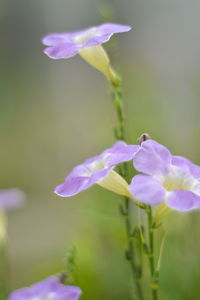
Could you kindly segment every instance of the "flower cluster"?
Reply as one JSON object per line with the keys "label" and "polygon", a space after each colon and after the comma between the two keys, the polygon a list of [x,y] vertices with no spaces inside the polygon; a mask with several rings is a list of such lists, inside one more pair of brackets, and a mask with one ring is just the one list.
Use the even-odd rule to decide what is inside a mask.
{"label": "flower cluster", "polygon": [[[128,145],[123,142],[118,142],[98,156],[92,158],[86,161],[82,164],[74,168],[67,177],[64,183],[56,187],[55,192],[59,195],[65,197],[74,195],[90,187],[95,183],[116,193],[130,197],[150,206],[160,205],[163,202],[168,208],[180,211],[188,211],[193,209],[200,208],[200,168],[185,158],[180,156],[173,156],[167,148],[153,140],[150,139],[143,142],[140,146],[136,145]],[[117,173],[113,169],[116,165],[133,159],[133,164],[136,170],[142,173],[133,177],[130,185]]]}

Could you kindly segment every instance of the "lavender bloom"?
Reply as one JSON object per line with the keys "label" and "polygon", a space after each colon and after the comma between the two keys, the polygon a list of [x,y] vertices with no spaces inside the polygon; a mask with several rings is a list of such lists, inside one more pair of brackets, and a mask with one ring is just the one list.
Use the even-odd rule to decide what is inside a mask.
{"label": "lavender bloom", "polygon": [[30,287],[23,288],[15,291],[11,293],[8,299],[9,300],[78,300],[81,294],[81,291],[79,287],[73,286],[67,286],[62,284],[56,276],[51,276],[44,280],[35,284]]}
{"label": "lavender bloom", "polygon": [[6,232],[7,220],[6,216],[5,211],[13,209],[20,206],[23,202],[25,198],[25,197],[24,193],[20,190],[16,188],[11,188],[13,189],[6,189],[0,190],[0,243],[1,243],[6,240]]}
{"label": "lavender bloom", "polygon": [[145,175],[136,175],[133,179],[130,185],[130,190],[134,197],[138,200],[149,205],[157,205],[162,203],[161,208],[162,212],[159,213],[163,214],[166,207],[179,211],[188,211],[193,209],[200,208],[200,167],[195,165],[186,158],[179,156],[173,156],[167,148],[160,144],[152,140],[148,140],[143,142],[139,150],[134,157],[134,167]]}
{"label": "lavender bloom", "polygon": [[44,53],[48,55],[49,57],[54,59],[67,58],[71,57],[77,54],[81,48],[82,49],[99,45],[106,42],[110,39],[113,34],[128,31],[132,28],[130,26],[117,24],[108,23],[104,24],[98,26],[92,27],[78,31],[71,32],[57,33],[50,34],[44,37],[42,41],[44,45],[51,46],[44,50]]}
{"label": "lavender bloom", "polygon": [[5,210],[10,210],[17,207],[21,206],[24,201],[25,197],[25,194],[20,190],[16,188],[11,188],[13,189],[1,189],[0,192],[0,210],[7,211]]}
{"label": "lavender bloom", "polygon": [[87,189],[93,185],[96,184],[100,185],[105,188],[119,194],[123,195],[130,196],[127,182],[117,173],[113,170],[116,165],[123,162],[128,161],[132,159],[139,148],[139,146],[129,145],[121,141],[118,141],[110,148],[106,150],[101,154],[95,157],[86,160],[83,164],[76,166],[66,178],[64,183],[56,187],[55,193],[63,197],[68,197],[77,194],[81,191]]}
{"label": "lavender bloom", "polygon": [[44,51],[49,57],[55,59],[68,58],[74,56],[78,54],[86,61],[95,68],[102,72],[110,82],[114,85],[119,85],[119,78],[115,72],[111,67],[109,58],[105,50],[101,45],[109,40],[113,34],[123,32],[128,32],[131,28],[130,26],[118,24],[107,23],[98,26],[92,27],[78,31],[72,32],[56,33],[50,34],[44,37],[42,41],[44,45],[49,46]]}

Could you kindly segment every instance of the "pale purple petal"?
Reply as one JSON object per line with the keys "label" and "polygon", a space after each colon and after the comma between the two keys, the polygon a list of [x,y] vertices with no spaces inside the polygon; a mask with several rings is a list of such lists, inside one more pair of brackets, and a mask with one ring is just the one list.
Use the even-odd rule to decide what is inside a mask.
{"label": "pale purple petal", "polygon": [[44,50],[44,53],[50,57],[50,58],[55,59],[68,58],[76,55],[78,52],[79,47],[77,45],[66,43],[61,43],[63,44],[58,44],[54,46],[49,47]]}
{"label": "pale purple petal", "polygon": [[122,141],[118,141],[109,149],[102,154],[107,156],[105,160],[105,162],[107,166],[111,166],[127,161],[132,160],[136,153],[139,149],[140,147],[136,145],[128,145],[124,142]]}
{"label": "pale purple petal", "polygon": [[170,192],[167,198],[167,205],[172,208],[179,211],[188,211],[193,209],[200,208],[200,196],[190,191],[186,190],[177,190]]}
{"label": "pale purple petal", "polygon": [[5,210],[9,210],[15,208],[16,208],[22,205],[25,199],[25,193],[20,190],[16,188],[11,188],[13,189],[1,189],[0,192],[0,209]]}
{"label": "pale purple petal", "polygon": [[144,175],[136,175],[132,180],[131,185],[130,183],[129,189],[135,199],[146,204],[151,205],[157,205],[161,203],[164,199],[166,194],[166,191],[158,180],[152,176]]}
{"label": "pale purple petal", "polygon": [[81,294],[81,291],[79,287],[73,286],[67,286],[62,284],[56,276],[52,276],[44,280],[29,287],[20,289],[13,292],[11,294],[8,299],[9,300],[32,300],[36,299],[40,300],[47,299],[51,294],[51,300],[78,300]]}
{"label": "pale purple petal", "polygon": [[81,191],[86,189],[90,187],[89,183],[89,179],[88,177],[84,177],[76,176],[78,177],[70,178],[66,178],[64,183],[57,186],[54,191],[57,195],[64,197],[69,197],[77,194]]}
{"label": "pale purple petal", "polygon": [[67,176],[64,183],[57,186],[54,191],[56,194],[62,197],[69,197],[77,194],[80,192],[89,188],[96,183],[98,183],[101,179],[105,178],[108,173],[112,170],[112,166],[108,168],[96,171],[93,175],[89,176],[80,176],[78,173],[76,177],[75,174]]}
{"label": "pale purple petal", "polygon": [[171,161],[171,154],[167,148],[160,144],[150,139],[144,142],[143,142],[141,146],[139,151],[136,154],[134,158],[134,167],[139,171],[150,175],[154,175],[167,174],[169,170]]}
{"label": "pale purple petal", "polygon": [[194,164],[189,160],[181,156],[172,156],[172,164],[178,167],[179,167],[184,170],[189,171],[192,176],[197,179],[200,179],[200,167]]}
{"label": "pale purple petal", "polygon": [[107,23],[103,24],[99,26],[98,25],[97,32],[100,34],[112,34],[116,33],[127,32],[131,30],[131,26],[127,25],[118,24],[112,23]]}
{"label": "pale purple petal", "polygon": [[82,48],[84,48],[94,46],[105,43],[105,42],[109,41],[110,37],[111,39],[112,34],[103,34],[105,35],[97,36],[93,36],[88,39],[82,46]]}
{"label": "pale purple petal", "polygon": [[59,44],[72,43],[73,41],[74,34],[72,33],[53,33],[48,35],[47,35],[42,39],[42,43],[47,46],[54,46]]}

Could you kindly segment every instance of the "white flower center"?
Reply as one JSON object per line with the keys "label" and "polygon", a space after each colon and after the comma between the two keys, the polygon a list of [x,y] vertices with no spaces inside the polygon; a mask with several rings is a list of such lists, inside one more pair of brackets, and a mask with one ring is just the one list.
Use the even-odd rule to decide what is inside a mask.
{"label": "white flower center", "polygon": [[95,35],[96,31],[96,27],[94,27],[85,32],[81,33],[80,34],[75,36],[74,38],[74,42],[78,44],[83,44],[87,42],[90,38],[91,37]]}
{"label": "white flower center", "polygon": [[178,190],[183,190],[194,191],[194,189],[198,181],[188,173],[177,167],[173,166],[167,176],[163,177],[160,177],[159,179],[164,187],[167,191]]}

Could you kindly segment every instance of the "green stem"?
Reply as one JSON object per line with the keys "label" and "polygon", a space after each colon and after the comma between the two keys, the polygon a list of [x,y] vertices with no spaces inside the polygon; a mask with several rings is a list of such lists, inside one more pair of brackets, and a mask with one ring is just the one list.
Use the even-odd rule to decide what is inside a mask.
{"label": "green stem", "polygon": [[133,236],[133,232],[131,223],[130,208],[130,203],[131,205],[130,199],[126,198],[124,200],[125,203],[124,212],[123,214],[125,219],[126,231],[128,242],[128,248],[126,252],[126,258],[127,260],[130,264],[133,277],[135,284],[136,290],[136,294],[139,300],[140,299],[144,299],[142,290],[141,285],[142,270],[141,266],[137,265],[136,263],[135,254],[135,250]]}
{"label": "green stem", "polygon": [[[126,252],[126,258],[130,264],[131,269],[136,290],[137,299],[143,300],[143,294],[141,286],[142,268],[141,266],[137,266],[135,259],[135,247],[132,234],[131,214],[130,212],[131,200],[125,196],[124,200],[123,205],[120,210],[125,222],[126,232],[127,237],[128,241],[128,248]],[[115,136],[117,140],[121,140],[126,141],[125,128],[125,118],[123,102],[122,94],[121,90],[121,81],[119,80],[117,85],[112,85],[113,90],[112,94],[112,98],[115,108],[118,122],[118,126],[115,130]],[[122,176],[126,179],[128,179],[128,168],[127,163],[123,163],[121,167],[120,172]]]}
{"label": "green stem", "polygon": [[153,225],[152,210],[150,206],[146,209],[148,221],[148,230],[149,248],[149,253],[148,253],[150,269],[151,279],[151,288],[152,300],[157,300],[158,298],[158,278],[155,266],[154,251],[154,230]]}

